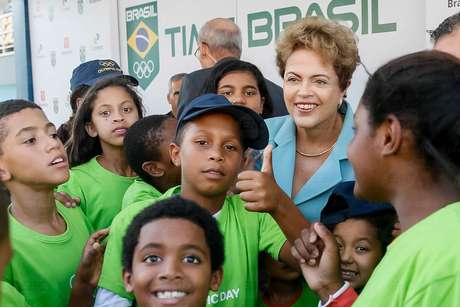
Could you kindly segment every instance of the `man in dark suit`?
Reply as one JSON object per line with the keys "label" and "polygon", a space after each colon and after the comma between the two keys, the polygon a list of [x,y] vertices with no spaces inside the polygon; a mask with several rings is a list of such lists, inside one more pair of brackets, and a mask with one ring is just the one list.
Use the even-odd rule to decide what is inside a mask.
{"label": "man in dark suit", "polygon": [[[234,22],[228,19],[222,18],[218,18],[208,21],[200,30],[198,40],[198,49],[194,52],[200,63],[202,69],[193,72],[186,75],[183,80],[179,98],[179,111],[189,102],[200,95],[207,79],[209,76],[213,66],[218,62],[224,61],[229,58],[240,58],[242,50],[241,47],[242,43],[240,30]],[[284,101],[282,88],[269,80],[265,79],[267,87],[273,103],[273,113],[266,117],[280,116],[288,114]]]}

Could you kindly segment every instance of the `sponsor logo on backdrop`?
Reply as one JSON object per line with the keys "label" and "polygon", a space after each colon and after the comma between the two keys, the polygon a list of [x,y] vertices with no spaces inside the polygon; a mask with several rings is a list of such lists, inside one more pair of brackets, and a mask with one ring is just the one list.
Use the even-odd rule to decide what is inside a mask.
{"label": "sponsor logo on backdrop", "polygon": [[127,42],[128,60],[129,74],[137,78],[140,86],[144,90],[148,87],[158,74],[160,69],[159,62],[158,22],[157,1],[153,1],[141,5],[130,7],[126,9],[126,27],[128,40]]}
{"label": "sponsor logo on backdrop", "polygon": [[70,8],[70,0],[62,0],[62,8],[65,10],[69,10]]}
{"label": "sponsor logo on backdrop", "polygon": [[64,55],[71,54],[72,52],[70,41],[70,37],[66,36],[63,40],[63,51],[61,53]]}
{"label": "sponsor logo on backdrop", "polygon": [[48,7],[48,18],[50,22],[53,22],[55,16],[55,12],[54,9],[55,11],[54,5],[50,4]]}
{"label": "sponsor logo on backdrop", "polygon": [[95,33],[92,40],[92,49],[95,50],[101,50],[105,47],[102,45],[102,41],[101,37],[102,37],[100,33]]}
{"label": "sponsor logo on backdrop", "polygon": [[79,55],[80,63],[86,62],[86,47],[84,46],[80,46],[79,53]]}
{"label": "sponsor logo on backdrop", "polygon": [[45,57],[44,46],[42,43],[40,43],[37,48],[36,55],[37,58],[43,58]]}
{"label": "sponsor logo on backdrop", "polygon": [[58,114],[59,112],[59,101],[57,97],[54,97],[53,100],[53,110],[55,114]]}
{"label": "sponsor logo on backdrop", "polygon": [[83,14],[84,12],[84,1],[82,0],[77,0],[77,10],[79,14]]}
{"label": "sponsor logo on backdrop", "polygon": [[42,16],[42,4],[41,0],[36,0],[34,3],[33,13],[33,17],[36,18],[41,18]]}
{"label": "sponsor logo on backdrop", "polygon": [[56,65],[56,51],[50,51],[50,63],[52,67],[55,67]]}

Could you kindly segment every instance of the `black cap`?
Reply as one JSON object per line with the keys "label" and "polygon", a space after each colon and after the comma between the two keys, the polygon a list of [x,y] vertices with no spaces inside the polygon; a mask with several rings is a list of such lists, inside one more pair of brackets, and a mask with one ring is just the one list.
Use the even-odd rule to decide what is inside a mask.
{"label": "black cap", "polygon": [[115,61],[108,59],[104,60],[94,60],[86,62],[81,64],[73,70],[72,76],[70,82],[70,89],[72,92],[77,88],[82,85],[86,85],[91,86],[95,84],[98,80],[109,78],[119,78],[117,77],[126,78],[132,85],[137,86],[138,84],[138,80],[130,75],[124,75],[120,67]]}
{"label": "black cap", "polygon": [[187,122],[206,113],[225,113],[231,115],[240,125],[242,136],[242,142],[244,146],[255,149],[264,149],[268,143],[268,129],[262,117],[251,109],[240,105],[235,105],[229,102],[228,99],[221,95],[213,94],[206,94],[193,99],[191,102],[187,103],[181,111],[178,118],[177,131]]}
{"label": "black cap", "polygon": [[353,193],[355,182],[353,181],[349,181],[347,182],[342,182],[337,185],[330,196],[326,205],[322,210],[320,219],[322,224],[329,225],[334,225],[342,222],[347,219],[357,217],[375,214],[386,211],[395,211],[392,205],[388,203],[380,203],[370,202],[356,198]]}

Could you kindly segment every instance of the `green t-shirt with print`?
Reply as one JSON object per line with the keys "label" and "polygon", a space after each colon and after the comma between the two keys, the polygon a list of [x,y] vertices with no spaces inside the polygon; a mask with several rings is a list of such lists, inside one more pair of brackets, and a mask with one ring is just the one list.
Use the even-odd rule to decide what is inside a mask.
{"label": "green t-shirt with print", "polygon": [[62,234],[54,236],[45,235],[34,231],[26,227],[9,214],[10,228],[10,235],[13,252],[12,259],[5,269],[4,280],[17,289],[31,306],[36,307],[67,306],[70,295],[72,281],[81,258],[84,247],[92,231],[91,226],[82,212],[79,208],[65,208],[61,203],[56,203],[57,210],[64,220],[67,226],[66,231]]}
{"label": "green t-shirt with print", "polygon": [[143,180],[139,178],[132,183],[126,191],[123,197],[122,204],[122,210],[128,206],[132,204],[137,202],[146,200],[155,199],[161,197],[162,193],[160,192],[154,187]]}
{"label": "green t-shirt with print", "polygon": [[416,224],[403,233],[390,244],[384,257],[374,271],[368,282],[353,306],[367,306],[384,307],[389,306],[420,307],[443,306],[460,306],[460,248],[458,236],[460,232],[460,203],[454,203],[437,211]]}
{"label": "green t-shirt with print", "polygon": [[29,307],[29,305],[26,301],[22,294],[21,294],[13,287],[9,284],[5,282],[0,282],[0,307]]}
{"label": "green t-shirt with print", "polygon": [[[244,202],[237,195],[226,197],[223,207],[217,214],[218,224],[224,238],[225,259],[223,280],[218,292],[210,291],[207,301],[209,306],[255,306],[258,294],[258,253],[264,251],[271,255],[274,259],[278,259],[279,253],[286,240],[285,236],[269,214],[249,212],[244,207]],[[117,216],[112,224],[104,260],[103,271],[98,285],[132,301],[133,296],[125,290],[121,274],[121,264],[122,240],[128,226],[136,215],[152,202],[138,204],[131,205]],[[167,191],[160,199],[169,197],[179,192],[177,187]]]}
{"label": "green t-shirt with print", "polygon": [[128,188],[134,181],[138,177],[129,177],[121,176],[110,171],[101,166],[97,160],[97,157],[93,157],[90,161],[72,168],[70,171],[70,177],[67,182],[59,186],[57,190],[67,192],[71,197],[80,197],[80,203],[79,205],[95,230],[99,230],[110,226],[113,219],[121,210],[122,200],[125,193]]}

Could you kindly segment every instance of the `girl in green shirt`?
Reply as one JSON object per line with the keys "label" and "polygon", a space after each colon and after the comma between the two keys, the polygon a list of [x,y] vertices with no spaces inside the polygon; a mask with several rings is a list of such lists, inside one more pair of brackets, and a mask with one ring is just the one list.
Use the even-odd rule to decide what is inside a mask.
{"label": "girl in green shirt", "polygon": [[[460,250],[458,246],[458,234],[460,230],[460,128],[460,61],[450,55],[435,51],[424,51],[394,59],[377,70],[370,78],[355,116],[356,134],[348,149],[349,158],[356,174],[355,196],[375,201],[383,201],[392,203],[398,215],[402,233],[389,246],[384,256],[353,306],[460,306]],[[305,231],[294,252],[300,261],[304,275],[312,289],[318,292],[323,302],[335,300],[330,306],[338,305],[340,296],[346,297],[338,266],[337,247],[331,234],[321,224],[314,224],[309,231]]]}
{"label": "girl in green shirt", "polygon": [[132,87],[128,80],[121,78],[102,80],[90,88],[74,119],[71,139],[66,145],[72,170],[69,181],[62,185],[59,190],[80,198],[80,206],[94,228],[98,230],[110,226],[113,218],[121,209],[123,195],[136,178],[136,174],[129,165],[123,147],[123,141],[128,128],[135,122],[143,116],[143,108],[141,99]]}

